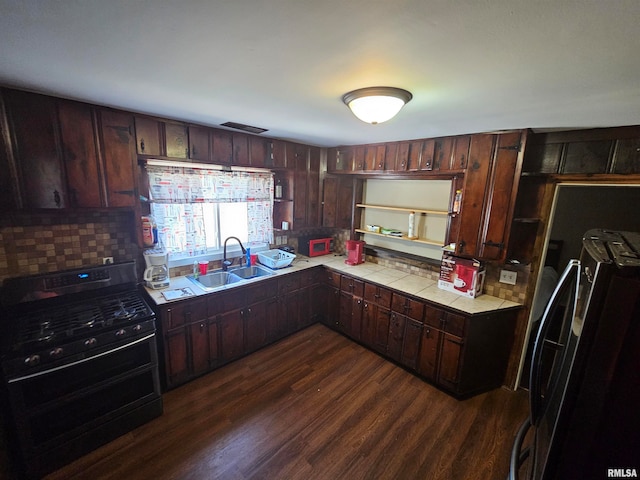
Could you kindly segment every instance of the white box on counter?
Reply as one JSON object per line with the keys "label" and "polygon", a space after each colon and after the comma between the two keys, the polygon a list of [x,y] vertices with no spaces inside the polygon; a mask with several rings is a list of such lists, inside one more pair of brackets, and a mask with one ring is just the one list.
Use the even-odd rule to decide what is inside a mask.
{"label": "white box on counter", "polygon": [[483,291],[485,276],[485,269],[483,264],[479,261],[457,257],[445,251],[442,257],[440,273],[438,284],[438,288],[448,291],[470,298],[475,298],[481,295]]}

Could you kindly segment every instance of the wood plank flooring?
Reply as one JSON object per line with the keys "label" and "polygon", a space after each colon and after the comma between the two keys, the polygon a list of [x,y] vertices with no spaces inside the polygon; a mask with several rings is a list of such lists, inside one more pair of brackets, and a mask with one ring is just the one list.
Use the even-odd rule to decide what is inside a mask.
{"label": "wood plank flooring", "polygon": [[457,401],[375,354],[321,325],[317,324],[258,352],[165,394],[163,416],[108,444],[47,477],[48,480],[75,479],[105,480],[110,479],[289,479],[363,479],[494,480],[506,478],[511,444],[517,428],[526,415],[526,398],[523,393],[500,389],[462,401]]}

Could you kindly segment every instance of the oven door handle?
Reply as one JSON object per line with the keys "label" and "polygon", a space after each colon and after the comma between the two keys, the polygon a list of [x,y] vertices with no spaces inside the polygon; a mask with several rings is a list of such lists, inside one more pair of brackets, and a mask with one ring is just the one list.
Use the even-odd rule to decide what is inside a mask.
{"label": "oven door handle", "polygon": [[87,358],[82,359],[77,361],[32,374],[19,377],[8,380],[8,383],[14,383],[34,378],[54,372],[66,369],[105,356],[130,347],[137,344],[145,341],[151,338],[155,337],[155,332],[129,343]]}

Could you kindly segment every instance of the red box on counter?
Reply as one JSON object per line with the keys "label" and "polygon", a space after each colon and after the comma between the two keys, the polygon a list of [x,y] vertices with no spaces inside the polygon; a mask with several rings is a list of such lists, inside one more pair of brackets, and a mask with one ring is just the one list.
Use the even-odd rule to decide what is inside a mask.
{"label": "red box on counter", "polygon": [[483,264],[477,260],[467,259],[455,256],[444,251],[442,258],[438,287],[466,297],[473,298],[477,297],[483,293],[484,282],[485,278],[485,269]]}

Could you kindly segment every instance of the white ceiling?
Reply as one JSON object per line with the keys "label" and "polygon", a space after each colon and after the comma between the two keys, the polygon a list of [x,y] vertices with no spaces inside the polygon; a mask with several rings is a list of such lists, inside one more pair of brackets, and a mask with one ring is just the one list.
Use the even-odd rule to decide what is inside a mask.
{"label": "white ceiling", "polygon": [[[231,121],[269,129],[264,135],[324,146],[355,144],[529,127],[536,129],[575,128],[640,124],[640,0],[117,0],[0,0],[0,84],[212,126]],[[351,114],[340,99],[348,90],[375,85],[397,86],[412,91],[414,98],[391,122],[373,126],[362,123]]]}

